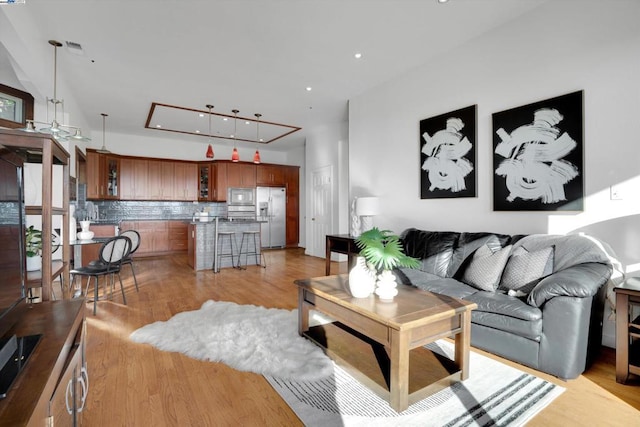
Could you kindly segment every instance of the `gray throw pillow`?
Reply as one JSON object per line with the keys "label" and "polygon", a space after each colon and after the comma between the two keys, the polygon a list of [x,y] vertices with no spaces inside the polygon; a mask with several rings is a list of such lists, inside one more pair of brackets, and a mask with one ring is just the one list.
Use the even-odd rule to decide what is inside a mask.
{"label": "gray throw pillow", "polygon": [[500,248],[490,244],[484,244],[474,254],[470,263],[463,274],[462,281],[481,290],[492,292],[496,290],[500,281],[501,276],[507,262],[512,246],[510,245]]}
{"label": "gray throw pillow", "polygon": [[552,246],[531,252],[522,246],[515,248],[508,261],[499,288],[514,291],[518,291],[515,296],[523,296],[528,294],[537,284],[540,280],[553,272],[554,247]]}

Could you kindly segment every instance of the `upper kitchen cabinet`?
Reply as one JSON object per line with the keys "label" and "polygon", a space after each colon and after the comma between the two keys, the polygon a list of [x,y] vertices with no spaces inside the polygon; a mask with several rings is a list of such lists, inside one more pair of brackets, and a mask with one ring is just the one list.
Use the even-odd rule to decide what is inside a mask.
{"label": "upper kitchen cabinet", "polygon": [[211,201],[222,202],[226,201],[227,191],[227,163],[220,163],[208,162],[199,164],[199,194],[198,200],[203,201]]}
{"label": "upper kitchen cabinet", "polygon": [[198,201],[198,196],[199,169],[197,163],[175,162],[174,167],[174,200],[185,201]]}
{"label": "upper kitchen cabinet", "polygon": [[134,158],[120,158],[120,200],[143,200],[149,198],[148,174],[149,168],[149,163],[147,160]]}
{"label": "upper kitchen cabinet", "polygon": [[286,167],[279,165],[272,165],[260,164],[256,166],[256,180],[258,186],[285,186],[285,175]]}
{"label": "upper kitchen cabinet", "polygon": [[239,187],[244,187],[249,188],[256,187],[256,165],[252,163],[235,163],[231,162],[226,164],[227,170],[227,186],[232,188]]}
{"label": "upper kitchen cabinet", "polygon": [[119,180],[120,159],[116,156],[99,153],[93,150],[87,149],[87,199],[118,199],[120,191]]}
{"label": "upper kitchen cabinet", "polygon": [[174,200],[174,179],[175,165],[173,161],[153,160],[149,159],[148,162],[148,190],[147,199],[152,200]]}

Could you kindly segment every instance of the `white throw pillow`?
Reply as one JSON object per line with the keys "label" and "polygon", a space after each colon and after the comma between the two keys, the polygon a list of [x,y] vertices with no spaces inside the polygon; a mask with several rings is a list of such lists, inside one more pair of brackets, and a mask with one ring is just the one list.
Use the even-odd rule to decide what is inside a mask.
{"label": "white throw pillow", "polygon": [[497,249],[492,245],[485,244],[476,250],[470,263],[463,275],[462,281],[481,290],[492,292],[496,290],[500,281],[501,276],[507,262],[512,246],[510,245],[503,248]]}
{"label": "white throw pillow", "polygon": [[515,248],[508,261],[500,284],[500,288],[519,292],[515,293],[509,292],[510,295],[521,296],[527,295],[537,284],[540,280],[553,272],[553,267],[554,247],[552,246],[542,249],[536,251],[530,252],[523,246]]}

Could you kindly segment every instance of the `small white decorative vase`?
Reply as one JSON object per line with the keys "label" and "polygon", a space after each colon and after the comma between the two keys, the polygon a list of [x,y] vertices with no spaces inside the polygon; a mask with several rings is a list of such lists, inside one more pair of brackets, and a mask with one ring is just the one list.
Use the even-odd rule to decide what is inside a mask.
{"label": "small white decorative vase", "polygon": [[42,266],[42,257],[40,256],[35,256],[31,257],[27,257],[26,260],[26,267],[27,271],[36,271],[41,270]]}
{"label": "small white decorative vase", "polygon": [[385,300],[390,301],[398,294],[396,278],[394,274],[389,270],[384,270],[378,277],[375,293],[379,296],[381,300]]}
{"label": "small white decorative vase", "polygon": [[366,264],[365,258],[359,256],[354,267],[352,269],[349,274],[349,288],[353,297],[358,298],[367,298],[372,294],[375,288],[376,278],[375,272],[371,271]]}

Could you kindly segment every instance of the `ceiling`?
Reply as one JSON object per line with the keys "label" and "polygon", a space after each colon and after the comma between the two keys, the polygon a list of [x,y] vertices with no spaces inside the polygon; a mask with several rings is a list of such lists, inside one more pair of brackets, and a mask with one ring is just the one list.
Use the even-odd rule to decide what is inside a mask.
{"label": "ceiling", "polygon": [[[26,4],[9,7],[24,7],[44,35],[42,44],[53,50],[46,40],[70,41],[82,46],[81,52],[63,47],[58,51],[58,80],[62,79],[94,132],[102,128],[102,112],[109,114],[108,127],[110,132],[181,139],[187,138],[208,143],[207,139],[197,135],[158,131],[154,124],[145,127],[153,103],[207,111],[206,104],[212,104],[214,113],[233,116],[232,109],[238,109],[240,117],[253,118],[255,113],[262,113],[261,120],[301,128],[269,143],[269,149],[284,150],[304,144],[307,132],[317,127],[346,121],[349,99],[431,60],[437,56],[535,8],[547,0],[452,0],[442,5],[434,0],[132,0],[26,0]],[[207,123],[197,129],[206,137]],[[194,129],[199,125],[171,124]],[[353,56],[358,51],[363,55],[359,60]],[[64,100],[65,92],[57,95]]]}

